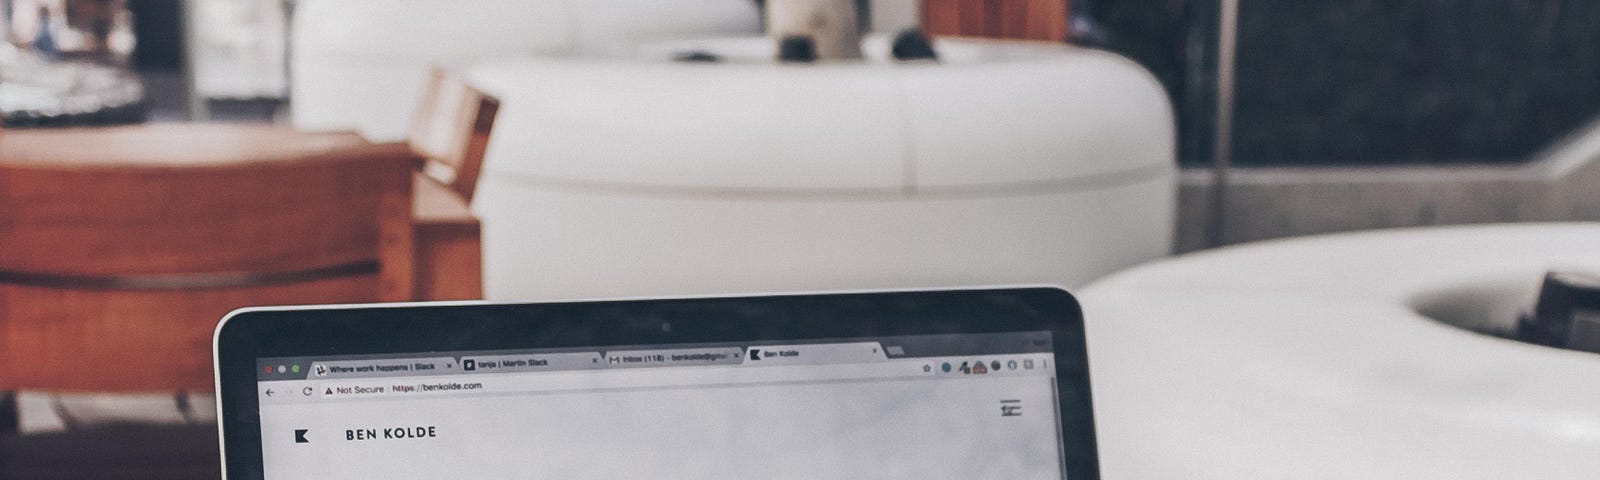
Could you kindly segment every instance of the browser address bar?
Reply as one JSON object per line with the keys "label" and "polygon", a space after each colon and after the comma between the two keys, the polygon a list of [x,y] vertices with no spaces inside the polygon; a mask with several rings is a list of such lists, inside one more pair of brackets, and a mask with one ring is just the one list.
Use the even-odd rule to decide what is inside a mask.
{"label": "browser address bar", "polygon": [[889,361],[880,363],[765,366],[745,365],[582,370],[554,372],[406,377],[383,379],[354,379],[314,382],[318,398],[336,399],[380,398],[384,397],[475,394],[576,392],[583,391],[780,383],[898,378],[935,377],[935,372],[925,361]]}

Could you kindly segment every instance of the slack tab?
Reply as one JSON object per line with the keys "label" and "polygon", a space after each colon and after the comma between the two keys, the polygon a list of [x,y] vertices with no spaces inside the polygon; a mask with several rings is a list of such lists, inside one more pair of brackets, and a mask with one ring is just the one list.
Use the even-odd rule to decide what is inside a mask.
{"label": "slack tab", "polygon": [[465,356],[461,358],[462,373],[527,372],[534,372],[604,368],[604,364],[600,352],[575,352],[570,353],[495,355]]}
{"label": "slack tab", "polygon": [[316,362],[312,363],[306,375],[306,379],[328,379],[436,375],[455,373],[459,370],[454,359],[448,358],[416,358],[406,359],[349,360]]}

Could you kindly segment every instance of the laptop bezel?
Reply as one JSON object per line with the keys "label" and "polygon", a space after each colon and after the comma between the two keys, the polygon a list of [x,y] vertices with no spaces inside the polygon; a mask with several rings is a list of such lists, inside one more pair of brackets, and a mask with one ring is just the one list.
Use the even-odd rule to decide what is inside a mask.
{"label": "laptop bezel", "polygon": [[772,341],[917,335],[1051,331],[1053,339],[1064,462],[1068,479],[1099,478],[1083,314],[1075,298],[1055,286],[942,290],[912,290],[520,303],[461,302],[253,308],[232,312],[219,323],[214,340],[219,437],[223,456],[224,479],[260,479],[263,471],[256,363],[258,358],[337,355],[394,354],[440,351],[497,350],[698,343]]}

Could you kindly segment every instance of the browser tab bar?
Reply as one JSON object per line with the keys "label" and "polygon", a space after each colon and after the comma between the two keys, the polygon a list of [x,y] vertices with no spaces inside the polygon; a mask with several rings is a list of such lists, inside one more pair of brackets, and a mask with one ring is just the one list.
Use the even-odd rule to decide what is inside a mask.
{"label": "browser tab bar", "polygon": [[746,365],[785,365],[863,363],[886,361],[888,357],[879,342],[856,342],[854,343],[753,346],[747,350]]}
{"label": "browser tab bar", "polygon": [[605,353],[607,367],[614,368],[720,365],[737,365],[742,363],[742,350],[737,347],[710,347],[678,349],[613,351]]}

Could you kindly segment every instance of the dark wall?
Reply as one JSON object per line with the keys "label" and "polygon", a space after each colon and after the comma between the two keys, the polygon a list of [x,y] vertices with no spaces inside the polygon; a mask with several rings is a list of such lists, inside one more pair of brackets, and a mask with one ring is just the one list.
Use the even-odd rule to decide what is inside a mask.
{"label": "dark wall", "polygon": [[182,68],[184,51],[181,0],[130,0],[128,6],[133,15],[137,44],[132,61],[137,70],[178,70]]}
{"label": "dark wall", "polygon": [[[1242,165],[1516,162],[1600,114],[1600,2],[1589,0],[1443,0],[1392,2],[1369,0],[1300,2],[1241,0],[1234,159]],[[1173,95],[1179,114],[1185,164],[1208,164],[1217,1],[1149,0],[1095,0],[1095,16],[1110,34],[1108,47],[1137,59],[1156,72]]]}

